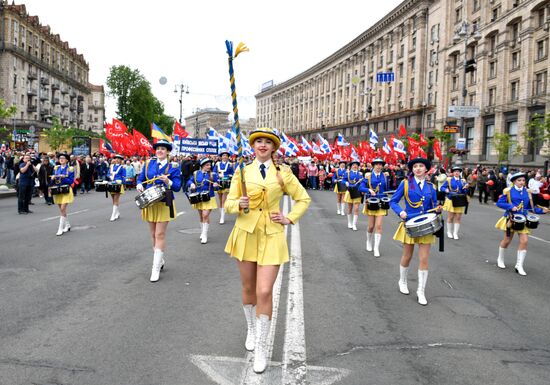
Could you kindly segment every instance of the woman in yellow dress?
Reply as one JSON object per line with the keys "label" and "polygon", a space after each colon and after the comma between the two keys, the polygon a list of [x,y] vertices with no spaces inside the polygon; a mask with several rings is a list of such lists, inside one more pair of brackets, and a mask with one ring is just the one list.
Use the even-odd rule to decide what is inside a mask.
{"label": "woman in yellow dress", "polygon": [[348,170],[344,177],[344,181],[347,187],[344,197],[344,200],[348,205],[347,217],[348,221],[348,228],[357,231],[357,223],[361,201],[361,195],[359,188],[363,180],[363,174],[359,170],[360,161],[352,161],[350,170]]}
{"label": "woman in yellow dress", "polygon": [[210,214],[212,210],[218,208],[215,197],[215,191],[218,187],[218,178],[217,173],[211,171],[213,161],[209,158],[203,158],[200,162],[200,170],[194,172],[193,176],[188,182],[188,186],[190,191],[202,194],[208,196],[208,200],[193,204],[191,205],[194,209],[198,210],[199,218],[201,225],[201,237],[200,235],[201,244],[206,244],[207,240],[210,221]]}
{"label": "woman in yellow dress", "polygon": [[[245,346],[247,350],[255,350],[253,370],[257,373],[262,373],[267,367],[267,351],[266,342],[271,323],[273,286],[279,270],[279,266],[290,259],[284,229],[284,225],[293,224],[306,212],[311,200],[304,188],[293,174],[289,167],[276,165],[272,157],[279,147],[281,142],[279,137],[272,129],[262,128],[252,132],[249,139],[257,158],[250,164],[244,167],[243,173],[246,181],[246,196],[243,192],[241,182],[241,170],[236,169],[231,185],[225,208],[228,213],[237,214],[235,225],[226,244],[225,251],[238,261],[242,285],[242,301],[247,324],[247,335]],[[280,202],[285,192],[295,201],[291,211],[285,216],[280,210]]]}
{"label": "woman in yellow dress", "polygon": [[167,227],[170,221],[176,220],[176,210],[173,192],[178,192],[181,187],[181,173],[180,168],[176,166],[168,160],[168,155],[172,149],[172,144],[165,140],[160,140],[152,146],[155,150],[156,157],[146,161],[137,180],[136,190],[141,193],[156,186],[164,186],[166,190],[166,194],[164,199],[149,206],[141,210],[142,220],[148,222],[154,252],[152,270],[150,280],[152,282],[158,282],[160,275],[160,271],[164,268],[165,262],[165,240]]}
{"label": "woman in yellow dress", "polygon": [[446,179],[441,186],[440,191],[445,192],[447,195],[442,209],[448,212],[447,223],[447,238],[459,240],[458,234],[461,222],[461,216],[466,212],[466,207],[455,207],[451,198],[454,194],[462,194],[466,200],[467,199],[468,189],[468,184],[465,179],[461,178],[462,167],[456,166],[452,168],[452,176],[446,178]]}
{"label": "woman in yellow dress", "polygon": [[114,221],[120,218],[119,204],[121,195],[124,194],[124,186],[126,174],[125,170],[125,166],[122,164],[124,159],[123,155],[116,154],[113,159],[109,169],[108,178],[112,185],[120,185],[120,193],[115,192],[111,192],[113,207],[112,215],[109,221]]}
{"label": "woman in yellow dress", "polygon": [[68,231],[70,231],[70,224],[67,217],[67,206],[74,201],[74,197],[73,190],[71,186],[74,182],[74,168],[68,165],[69,157],[66,153],[62,153],[58,155],[59,165],[54,166],[54,171],[50,183],[50,192],[54,186],[55,189],[64,188],[69,192],[65,193],[52,195],[53,197],[54,203],[58,205],[60,212],[60,220],[58,230],[56,235],[59,236]]}

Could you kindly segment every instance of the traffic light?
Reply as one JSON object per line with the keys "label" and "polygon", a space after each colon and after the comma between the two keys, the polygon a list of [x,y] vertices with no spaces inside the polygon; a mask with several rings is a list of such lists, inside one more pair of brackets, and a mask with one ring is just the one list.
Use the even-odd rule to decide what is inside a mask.
{"label": "traffic light", "polygon": [[468,59],[470,60],[466,60],[466,66],[465,71],[466,73],[473,72],[475,71],[477,66],[476,64],[476,60],[474,59]]}

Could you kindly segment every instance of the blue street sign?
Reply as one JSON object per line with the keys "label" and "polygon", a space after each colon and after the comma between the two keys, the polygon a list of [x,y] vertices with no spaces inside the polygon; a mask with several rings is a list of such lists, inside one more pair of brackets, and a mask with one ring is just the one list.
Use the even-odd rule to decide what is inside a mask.
{"label": "blue street sign", "polygon": [[393,72],[383,73],[382,71],[381,73],[377,73],[376,81],[380,83],[387,83],[395,81],[395,76]]}

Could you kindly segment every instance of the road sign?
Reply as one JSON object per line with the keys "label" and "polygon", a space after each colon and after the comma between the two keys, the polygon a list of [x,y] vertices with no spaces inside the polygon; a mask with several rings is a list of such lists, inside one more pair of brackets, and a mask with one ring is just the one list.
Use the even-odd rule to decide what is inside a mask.
{"label": "road sign", "polygon": [[456,144],[456,149],[459,150],[465,150],[466,148],[466,138],[458,138]]}
{"label": "road sign", "polygon": [[377,73],[376,81],[379,83],[383,83],[392,82],[395,80],[395,76],[393,72],[382,73],[381,71],[381,73]]}
{"label": "road sign", "polygon": [[448,133],[458,133],[460,128],[459,126],[455,125],[445,125],[443,128],[443,132]]}
{"label": "road sign", "polygon": [[479,107],[475,106],[465,106],[449,105],[448,108],[448,117],[461,118],[475,118],[480,116],[480,111]]}

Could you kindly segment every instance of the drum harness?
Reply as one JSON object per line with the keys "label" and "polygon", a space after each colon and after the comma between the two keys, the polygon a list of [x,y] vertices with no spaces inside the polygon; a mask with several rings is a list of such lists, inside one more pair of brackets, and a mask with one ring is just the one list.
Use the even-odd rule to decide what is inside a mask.
{"label": "drum harness", "polygon": [[[417,209],[423,206],[424,198],[424,194],[418,202],[411,202],[409,195],[409,182],[408,178],[403,180],[404,186],[404,196],[408,204],[413,208]],[[433,234],[439,238],[439,251],[444,253],[444,220],[443,225],[438,231]],[[437,202],[433,202],[433,206],[437,207]],[[429,183],[426,180],[425,183]],[[424,211],[422,208],[422,213]]]}
{"label": "drum harness", "polygon": [[[356,185],[361,182],[363,179],[364,178],[356,179],[351,180],[350,174],[352,170],[348,170],[347,173],[347,179],[350,186],[348,187],[351,187],[352,183],[354,188],[358,186]],[[360,171],[355,172],[359,174],[361,175]],[[350,199],[352,199],[351,196],[351,192],[350,195]],[[363,202],[363,200],[360,201]]]}
{"label": "drum harness", "polygon": [[[458,186],[455,191],[454,189],[453,191],[451,182],[452,181],[452,177],[448,177],[447,180],[450,192],[453,193],[460,193],[459,188]],[[466,202],[465,210],[464,214],[467,215],[469,203],[469,201],[468,196]],[[459,179],[459,181],[462,185],[462,179]]]}
{"label": "drum harness", "polygon": [[[169,208],[170,214],[170,218],[174,218],[175,216],[173,204],[174,196],[172,191],[168,185],[166,188],[165,203]],[[150,179],[147,179],[143,182],[146,184],[153,184],[153,182],[161,179],[157,176]],[[170,162],[167,162],[166,168],[163,174],[164,175],[168,176],[170,167]],[[145,166],[145,177],[148,178],[148,168],[150,160],[147,160]]]}
{"label": "drum harness", "polygon": [[[381,186],[382,182],[378,184],[376,188],[374,189],[372,186],[371,180],[372,176],[372,172],[367,174],[366,178],[368,182],[369,189],[374,190],[376,194],[375,194],[378,198],[378,196],[382,196],[382,194],[379,194],[380,188],[380,184]],[[387,182],[386,175],[382,172],[380,172],[380,174],[383,178],[385,184],[387,187]],[[387,217],[387,213],[386,211],[386,215]]]}
{"label": "drum harness", "polygon": [[[507,217],[506,224],[506,236],[509,237],[511,236],[511,229],[513,214],[514,213],[510,210]],[[506,194],[508,203],[513,205],[511,198],[511,188],[504,190],[504,194]],[[534,213],[534,208],[533,201],[531,193],[528,189],[526,189],[529,199],[532,210]],[[522,200],[518,207],[518,210],[515,212],[523,212],[524,208],[524,201]],[[524,210],[527,211],[527,209]]]}
{"label": "drum harness", "polygon": [[54,178],[55,176],[54,182],[56,185],[60,185],[61,183],[60,177],[61,178],[68,178],[69,174],[69,167],[70,167],[67,163],[66,168],[66,174],[63,174],[59,175],[56,173],[59,168],[60,170],[62,166],[60,165],[56,165],[54,168]]}

